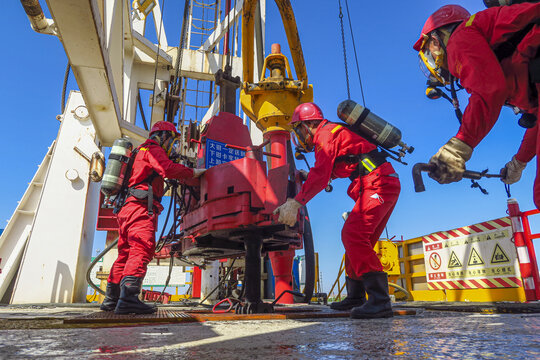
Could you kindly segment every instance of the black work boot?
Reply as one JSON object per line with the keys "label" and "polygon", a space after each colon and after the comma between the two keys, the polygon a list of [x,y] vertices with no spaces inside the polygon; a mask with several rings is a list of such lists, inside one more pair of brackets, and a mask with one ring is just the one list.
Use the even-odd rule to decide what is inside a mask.
{"label": "black work boot", "polygon": [[126,276],[121,279],[120,285],[121,293],[115,310],[115,314],[150,314],[156,312],[157,308],[146,304],[139,299],[143,278],[132,276]]}
{"label": "black work boot", "polygon": [[388,292],[388,280],[386,272],[371,272],[363,275],[362,279],[368,296],[367,302],[362,306],[353,308],[351,312],[351,318],[361,319],[374,318],[383,318],[392,317],[393,315],[390,298]]}
{"label": "black work boot", "polygon": [[346,277],[346,281],[347,297],[343,300],[338,302],[334,302],[330,304],[330,308],[334,310],[350,310],[355,307],[361,306],[366,302],[366,298],[364,285],[362,281]]}
{"label": "black work boot", "polygon": [[117,305],[118,300],[120,295],[120,285],[118,284],[111,283],[107,283],[105,298],[102,303],[100,307],[100,310],[107,311],[114,311]]}

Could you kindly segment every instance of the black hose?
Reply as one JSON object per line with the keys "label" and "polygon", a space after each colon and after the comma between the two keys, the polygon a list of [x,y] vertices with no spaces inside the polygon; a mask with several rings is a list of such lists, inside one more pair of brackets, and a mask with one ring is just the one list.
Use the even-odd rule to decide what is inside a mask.
{"label": "black hose", "polygon": [[312,230],[309,217],[307,207],[304,207],[305,214],[304,223],[304,229],[303,240],[305,257],[306,267],[306,280],[304,288],[304,302],[309,304],[313,295],[315,285],[316,271],[315,257],[313,237]]}
{"label": "black hose", "polygon": [[103,295],[105,295],[105,292],[100,288],[92,282],[90,275],[93,268],[99,260],[115,246],[117,245],[119,239],[117,238],[99,254],[95,258],[90,264],[86,273],[86,279],[88,283],[92,288],[98,292]]}

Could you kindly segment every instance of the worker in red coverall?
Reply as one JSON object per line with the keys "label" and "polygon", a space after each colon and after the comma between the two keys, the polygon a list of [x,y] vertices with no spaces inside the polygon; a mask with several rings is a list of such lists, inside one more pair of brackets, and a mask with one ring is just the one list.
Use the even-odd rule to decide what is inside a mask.
{"label": "worker in red coverall", "polygon": [[175,150],[179,134],[172,123],[164,121],[159,121],[152,127],[149,138],[134,151],[135,156],[128,184],[128,196],[123,206],[117,215],[119,227],[118,256],[110,271],[106,292],[106,296],[101,306],[101,310],[110,311],[114,310],[116,314],[146,314],[156,312],[156,308],[148,305],[139,300],[139,296],[148,264],[154,256],[155,246],[155,235],[159,213],[164,209],[160,202],[164,192],[164,178],[175,179],[186,179],[200,176],[205,169],[192,169],[172,161],[169,157]]}
{"label": "worker in red coverall", "polygon": [[[352,318],[370,318],[389,317],[393,316],[388,290],[387,276],[376,253],[373,248],[385,227],[397,201],[400,191],[400,181],[392,166],[378,150],[376,146],[343,125],[336,124],[324,119],[323,114],[319,107],[312,103],[303,103],[295,109],[291,123],[298,140],[307,152],[315,151],[315,165],[309,172],[300,192],[294,199],[290,198],[282,205],[276,209],[275,213],[279,213],[279,221],[292,227],[297,221],[298,210],[328,185],[330,179],[351,177],[352,181],[347,193],[356,203],[345,222],[341,235],[345,250],[347,296],[343,301],[331,303],[331,308],[337,310],[351,310]],[[366,291],[369,296],[366,302]]]}
{"label": "worker in red coverall", "polygon": [[[479,12],[471,16],[467,10],[457,5],[447,5],[440,8],[428,18],[414,47],[433,78],[446,85],[453,84],[457,78],[470,95],[469,102],[463,114],[462,123],[456,136],[451,138],[431,159],[430,163],[435,164],[437,170],[430,173],[431,177],[443,184],[461,180],[465,169],[465,162],[471,158],[473,150],[489,132],[497,120],[502,107],[505,103],[530,116],[538,118],[538,103],[540,62],[540,2],[493,7]],[[540,148],[536,128],[527,130],[522,146],[522,151],[507,164],[503,172],[505,182],[512,182],[516,177],[516,171],[520,176],[525,163],[540,153]],[[534,198],[536,206],[540,209],[540,173],[537,173],[534,189]]]}

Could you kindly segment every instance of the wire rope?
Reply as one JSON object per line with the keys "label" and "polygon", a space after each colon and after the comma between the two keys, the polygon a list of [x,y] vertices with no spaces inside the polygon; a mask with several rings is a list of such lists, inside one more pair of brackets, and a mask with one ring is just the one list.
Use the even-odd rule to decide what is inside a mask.
{"label": "wire rope", "polygon": [[70,71],[71,67],[70,63],[68,62],[65,72],[63,85],[61,97],[61,111],[63,114],[65,110],[66,98],[66,92],[68,81]]}

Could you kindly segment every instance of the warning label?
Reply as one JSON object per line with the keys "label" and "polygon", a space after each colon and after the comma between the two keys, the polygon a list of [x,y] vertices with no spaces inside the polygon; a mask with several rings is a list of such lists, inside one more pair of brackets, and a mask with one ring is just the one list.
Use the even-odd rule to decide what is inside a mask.
{"label": "warning label", "polygon": [[468,265],[471,266],[483,265],[484,263],[484,262],[479,254],[475,248],[472,248],[470,256],[469,255]]}
{"label": "warning label", "polygon": [[[500,287],[519,286],[519,282],[515,279],[520,275],[516,249],[512,239],[512,232],[509,218],[502,218],[492,221],[473,225],[466,227],[428,235],[424,237],[424,254],[427,282],[434,284],[433,289],[442,289],[437,285],[447,281],[466,280],[483,280],[477,284],[492,287]],[[475,286],[474,283],[466,283],[471,286]]]}
{"label": "warning label", "polygon": [[452,251],[449,262],[448,267],[449,268],[455,268],[459,267],[460,269],[463,265],[462,264],[456,255],[454,251]]}
{"label": "warning label", "polygon": [[510,262],[510,260],[498,243],[495,246],[491,259],[491,264],[504,263]]}
{"label": "warning label", "polygon": [[441,258],[438,253],[434,252],[430,255],[429,262],[429,263],[432,269],[437,270],[440,268],[441,264]]}

